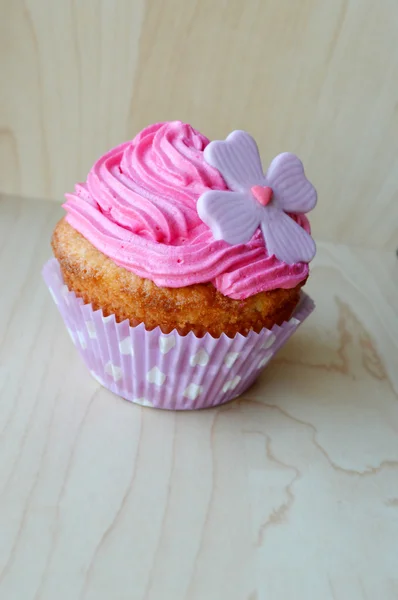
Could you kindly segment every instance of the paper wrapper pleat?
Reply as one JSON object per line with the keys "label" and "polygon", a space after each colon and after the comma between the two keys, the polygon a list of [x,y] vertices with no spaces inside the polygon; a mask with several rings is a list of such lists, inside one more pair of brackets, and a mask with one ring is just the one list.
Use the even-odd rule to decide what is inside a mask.
{"label": "paper wrapper pleat", "polygon": [[236,398],[249,388],[276,353],[285,343],[312,311],[314,307],[313,301],[304,293],[292,318],[280,326],[275,326],[270,330],[264,329],[259,333],[251,332],[246,336],[238,334],[232,339],[224,335],[217,339],[208,334],[199,339],[192,333],[182,337],[175,331],[164,335],[159,328],[147,332],[143,323],[132,328],[128,321],[117,323],[113,315],[104,317],[102,310],[93,310],[91,304],[86,304],[64,285],[58,261],[51,258],[43,268],[43,277],[60,312],[72,340],[94,378],[102,385],[122,398],[142,405],[165,409],[180,410],[202,409],[222,404]]}

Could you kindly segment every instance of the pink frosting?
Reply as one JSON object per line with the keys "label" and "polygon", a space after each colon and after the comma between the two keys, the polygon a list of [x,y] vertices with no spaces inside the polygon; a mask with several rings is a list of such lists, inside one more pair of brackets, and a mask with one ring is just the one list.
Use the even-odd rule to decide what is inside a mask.
{"label": "pink frosting", "polygon": [[[74,194],[66,194],[67,221],[99,250],[120,266],[140,276],[151,280],[160,287],[182,287],[211,281],[221,293],[235,299],[244,299],[259,292],[280,288],[292,288],[308,276],[308,265],[304,263],[288,265],[268,254],[260,230],[256,232],[249,243],[235,246],[214,239],[210,230],[199,218],[196,208],[197,200],[202,193],[211,189],[228,189],[219,172],[204,161],[203,151],[210,141],[187,124],[177,121],[156,124],[146,128],[132,140],[112,149],[95,163],[88,175],[87,182],[76,186]],[[296,221],[309,232],[308,219],[296,216]]]}

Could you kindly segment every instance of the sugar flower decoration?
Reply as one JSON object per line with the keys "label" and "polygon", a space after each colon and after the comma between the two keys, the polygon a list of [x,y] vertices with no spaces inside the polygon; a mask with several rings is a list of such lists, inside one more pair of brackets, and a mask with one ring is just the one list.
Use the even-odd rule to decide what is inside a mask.
{"label": "sugar flower decoration", "polygon": [[219,170],[231,191],[213,190],[203,193],[197,203],[198,215],[211,230],[215,239],[223,240],[232,245],[247,243],[252,237],[257,228],[261,229],[269,255],[274,255],[280,260],[288,264],[300,262],[310,262],[315,255],[316,247],[312,237],[288,214],[304,214],[314,208],[317,200],[316,190],[305,176],[302,162],[292,153],[281,153],[273,159],[266,173],[264,174],[257,145],[253,138],[245,131],[234,131],[223,141],[212,141],[204,151],[205,161]]}

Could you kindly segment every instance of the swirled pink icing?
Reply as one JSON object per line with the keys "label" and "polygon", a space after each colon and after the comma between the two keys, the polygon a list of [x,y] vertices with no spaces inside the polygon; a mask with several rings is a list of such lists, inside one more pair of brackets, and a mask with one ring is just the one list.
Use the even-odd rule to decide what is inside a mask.
{"label": "swirled pink icing", "polygon": [[[308,265],[304,263],[288,265],[269,255],[260,231],[256,231],[249,243],[232,246],[223,241],[216,241],[208,227],[199,218],[196,208],[197,199],[204,192],[212,189],[227,190],[227,186],[219,172],[205,162],[203,152],[209,140],[190,126],[178,121],[150,125],[133,139],[109,151],[94,164],[85,183],[76,185],[74,194],[66,194],[67,221],[100,251],[120,266],[140,276],[151,280],[160,287],[182,287],[211,281],[222,294],[235,299],[244,299],[259,292],[280,288],[292,288],[308,276]],[[309,225],[305,216],[294,216],[298,223],[309,232]]]}

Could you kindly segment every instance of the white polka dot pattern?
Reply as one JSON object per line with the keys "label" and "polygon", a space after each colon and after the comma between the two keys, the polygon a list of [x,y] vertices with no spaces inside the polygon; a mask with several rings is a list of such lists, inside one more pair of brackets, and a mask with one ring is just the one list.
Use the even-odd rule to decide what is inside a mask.
{"label": "white polka dot pattern", "polygon": [[192,383],[188,385],[184,391],[184,397],[185,397],[191,400],[196,400],[200,395],[203,391],[203,387],[201,385],[197,385],[197,384]]}
{"label": "white polka dot pattern", "polygon": [[86,326],[90,339],[96,339],[97,336],[96,333],[95,323],[92,321],[86,321]]}
{"label": "white polka dot pattern", "polygon": [[156,366],[149,371],[148,372],[146,377],[148,382],[154,384],[158,386],[162,386],[164,383],[166,379],[166,375]]}
{"label": "white polka dot pattern", "polygon": [[122,355],[134,355],[134,353],[130,336],[128,336],[119,342],[119,350]]}
{"label": "white polka dot pattern", "polygon": [[227,381],[223,386],[223,388],[222,388],[224,393],[228,392],[229,390],[233,390],[237,387],[241,380],[241,378],[240,376],[236,376],[232,379]]}
{"label": "white polka dot pattern", "polygon": [[166,354],[175,346],[176,342],[176,340],[175,335],[172,335],[168,336],[163,336],[159,338],[159,347],[162,354]]}
{"label": "white polka dot pattern", "polygon": [[105,367],[105,372],[112,377],[115,382],[119,381],[122,378],[123,374],[122,368],[116,365],[115,365],[110,362],[108,362]]}
{"label": "white polka dot pattern", "polygon": [[260,361],[258,364],[257,368],[260,369],[264,368],[268,363],[272,357],[272,353],[267,353]]}
{"label": "white polka dot pattern", "polygon": [[199,366],[206,366],[208,363],[210,358],[208,354],[205,350],[201,349],[194,355],[190,357],[190,364],[192,367]]}
{"label": "white polka dot pattern", "polygon": [[276,340],[276,338],[275,334],[271,333],[266,339],[266,340],[262,346],[263,349],[268,349],[273,345]]}
{"label": "white polka dot pattern", "polygon": [[230,352],[228,353],[227,353],[224,359],[224,363],[228,369],[231,369],[235,363],[238,358],[240,354],[241,353],[235,352]]}

